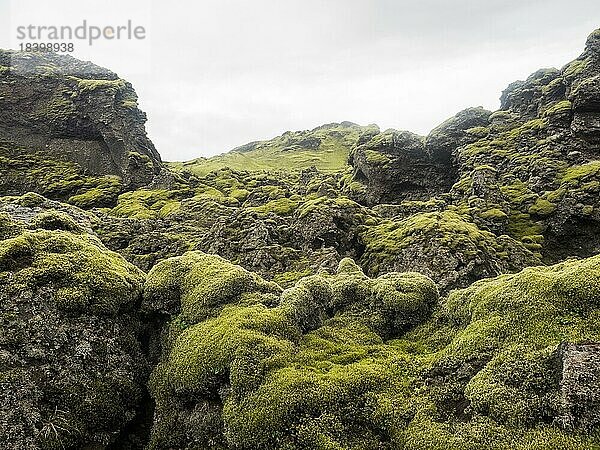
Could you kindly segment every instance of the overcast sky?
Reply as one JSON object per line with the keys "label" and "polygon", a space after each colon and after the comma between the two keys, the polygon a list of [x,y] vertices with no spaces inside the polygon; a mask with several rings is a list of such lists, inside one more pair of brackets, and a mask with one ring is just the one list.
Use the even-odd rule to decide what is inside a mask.
{"label": "overcast sky", "polygon": [[17,27],[30,25],[79,26],[84,19],[94,26],[124,25],[130,19],[135,26],[144,26],[148,37],[143,40],[98,40],[91,46],[77,40],[74,56],[106,66],[134,84],[141,108],[148,113],[147,131],[165,160],[183,160],[220,153],[250,141],[271,138],[287,130],[309,129],[324,123],[348,120],[362,124],[376,123],[382,128],[406,129],[423,134],[461,109],[480,105],[492,110],[498,108],[500,92],[512,81],[522,79],[540,67],[559,67],[581,54],[587,34],[600,26],[600,0],[419,0],[411,1],[389,0],[178,0],[164,1],[0,0],[0,48],[18,48]]}

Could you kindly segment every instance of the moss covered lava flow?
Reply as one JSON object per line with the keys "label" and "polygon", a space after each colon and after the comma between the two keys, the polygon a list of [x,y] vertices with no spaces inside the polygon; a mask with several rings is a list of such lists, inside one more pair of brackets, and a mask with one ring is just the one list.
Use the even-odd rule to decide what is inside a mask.
{"label": "moss covered lava flow", "polygon": [[175,163],[163,162],[144,132],[145,117],[132,86],[108,70],[64,56],[0,51],[0,443],[12,449],[316,449],[320,450],[487,449],[600,449],[600,114],[600,30],[589,35],[583,55],[560,69],[544,69],[506,87],[498,111],[467,107],[425,135],[340,122],[251,143],[215,157]]}

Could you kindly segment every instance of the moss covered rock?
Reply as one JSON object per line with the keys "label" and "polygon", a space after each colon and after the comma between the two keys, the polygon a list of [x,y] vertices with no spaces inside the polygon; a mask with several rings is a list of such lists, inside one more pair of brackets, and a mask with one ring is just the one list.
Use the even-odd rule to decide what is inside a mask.
{"label": "moss covered rock", "polygon": [[415,214],[406,219],[386,221],[379,225],[368,228],[361,236],[365,249],[361,262],[369,274],[375,275],[392,271],[418,271],[430,277],[436,281],[443,293],[455,288],[465,287],[479,279],[504,273],[517,271],[527,266],[539,264],[540,260],[521,243],[505,235],[499,237],[488,231],[481,229],[456,212],[446,211],[440,212]]}
{"label": "moss covered rock", "polygon": [[[12,218],[6,213],[0,213],[0,288],[0,441],[9,448],[45,448],[50,449],[96,447],[118,442],[126,426],[137,414],[140,401],[143,396],[147,367],[138,342],[139,327],[136,310],[141,295],[144,275],[120,256],[107,250],[96,237],[87,233],[66,213],[54,210],[36,214],[28,224]],[[17,211],[23,212],[25,207],[18,205]]]}
{"label": "moss covered rock", "polygon": [[[388,384],[392,368],[391,355],[387,355],[382,340],[402,334],[427,318],[438,298],[437,289],[431,280],[419,274],[389,274],[376,279],[367,278],[351,259],[343,259],[335,275],[322,274],[302,279],[293,287],[280,294],[272,286],[253,277],[242,269],[214,256],[192,253],[185,256],[188,267],[181,266],[182,259],[165,261],[149,274],[146,298],[177,296],[200,314],[191,319],[184,311],[174,316],[167,326],[169,330],[162,359],[151,377],[151,391],[157,403],[151,447],[192,446],[267,448],[314,446],[327,441],[358,439],[368,445],[377,442],[379,432],[370,411],[370,391]],[[164,274],[180,270],[190,286],[201,286],[201,290],[175,287]],[[216,300],[223,305],[217,314],[203,320],[205,308],[199,304]],[[211,267],[222,273],[224,277],[211,275]],[[382,356],[385,361],[367,357],[369,353]],[[350,414],[352,409],[364,419]],[[265,293],[261,284],[271,289]]]}
{"label": "moss covered rock", "polygon": [[[160,156],[147,136],[144,127],[146,116],[137,107],[137,97],[131,85],[112,72],[88,62],[79,61],[69,56],[50,53],[26,53],[1,50],[0,55],[0,65],[10,68],[0,74],[3,82],[0,86],[0,121],[1,125],[0,140],[8,148],[22,148],[33,154],[58,164],[73,164],[86,173],[99,176],[112,175],[120,177],[126,187],[133,188],[149,183],[161,167]],[[34,178],[33,174],[21,174]]]}
{"label": "moss covered rock", "polygon": [[[561,418],[574,410],[573,400],[579,401],[579,408],[594,408],[581,397],[570,397],[567,404],[561,394],[562,382],[560,342],[598,341],[598,293],[589,287],[600,283],[600,259],[568,262],[551,268],[530,268],[517,274],[481,281],[440,303],[434,283],[423,275],[391,273],[375,279],[369,278],[349,258],[342,261],[335,275],[323,274],[305,278],[283,293],[257,292],[252,280],[243,291],[227,291],[221,281],[192,267],[211,261],[221,266],[223,273],[241,269],[213,256],[189,253],[186,274],[214,294],[196,294],[198,300],[220,297],[223,307],[205,320],[189,321],[176,311],[166,326],[169,338],[164,341],[163,355],[151,378],[150,387],[157,404],[150,447],[271,448],[407,448],[458,449],[561,448],[584,449],[598,445],[595,438],[560,429]],[[163,275],[181,263],[180,259],[162,263],[154,274],[150,273],[147,296],[188,296],[193,290],[172,286]],[[222,298],[217,292],[232,292]]]}

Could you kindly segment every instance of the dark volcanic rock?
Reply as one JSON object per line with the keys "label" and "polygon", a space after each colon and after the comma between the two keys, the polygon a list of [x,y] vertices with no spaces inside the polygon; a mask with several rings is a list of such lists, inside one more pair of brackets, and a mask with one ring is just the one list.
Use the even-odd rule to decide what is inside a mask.
{"label": "dark volcanic rock", "polygon": [[459,147],[477,141],[476,135],[467,131],[476,127],[484,127],[488,125],[491,112],[480,107],[478,108],[469,108],[462,111],[453,116],[431,131],[425,140],[426,150],[433,160],[449,164],[456,149]]}
{"label": "dark volcanic rock", "polygon": [[572,102],[574,115],[571,127],[574,132],[578,133],[588,141],[595,144],[600,144],[600,74],[586,79],[580,82],[573,90],[570,97]]}
{"label": "dark volcanic rock", "polygon": [[405,200],[425,200],[450,189],[455,180],[451,168],[447,162],[432,159],[426,151],[424,138],[415,134],[405,131],[388,130],[374,137],[366,143],[355,148],[350,157],[350,163],[354,169],[353,180],[365,185],[365,189],[359,194],[352,197],[364,204],[371,205],[382,203],[395,203]]}
{"label": "dark volcanic rock", "polygon": [[56,210],[41,211],[50,203],[39,202],[39,196],[25,196],[16,200],[12,209],[8,199],[0,199],[0,309],[0,441],[5,448],[33,449],[44,448],[101,448],[117,442],[127,426],[137,414],[148,372],[148,368],[138,340],[140,325],[136,311],[144,280],[144,274],[115,253],[108,251],[95,236],[86,232],[74,219],[78,215]]}
{"label": "dark volcanic rock", "polygon": [[[561,74],[559,70],[553,68],[549,69],[541,69],[532,74],[524,81],[517,81],[510,84],[501,96],[501,110],[510,110],[518,114],[524,118],[533,118],[540,114],[544,107],[554,101],[560,100],[565,92],[564,84],[561,83],[559,78]],[[547,86],[553,86],[555,89],[548,89]]]}
{"label": "dark volcanic rock", "polygon": [[563,343],[558,350],[562,365],[561,400],[563,415],[558,418],[558,422],[567,429],[581,429],[587,431],[591,431],[600,424],[600,343],[577,344]]}
{"label": "dark volcanic rock", "polygon": [[68,57],[49,53],[41,54],[0,51],[0,144],[7,148],[21,148],[31,153],[42,154],[45,158],[77,163],[85,173],[95,175],[115,175],[121,177],[126,188],[134,188],[149,183],[160,168],[161,163],[160,156],[147,136],[144,127],[147,116],[137,108],[137,97],[131,85],[106,69]]}

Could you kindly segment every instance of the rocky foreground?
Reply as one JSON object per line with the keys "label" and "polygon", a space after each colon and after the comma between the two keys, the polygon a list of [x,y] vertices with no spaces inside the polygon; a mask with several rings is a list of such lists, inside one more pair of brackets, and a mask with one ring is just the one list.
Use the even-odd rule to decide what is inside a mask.
{"label": "rocky foreground", "polygon": [[342,122],[249,144],[219,157],[174,164],[164,163],[144,132],[145,119],[132,86],[108,70],[64,56],[0,51],[0,447],[19,449],[591,449],[600,445],[600,30],[589,35],[583,55],[560,69],[543,69],[503,91],[500,111],[467,108],[425,135]]}

